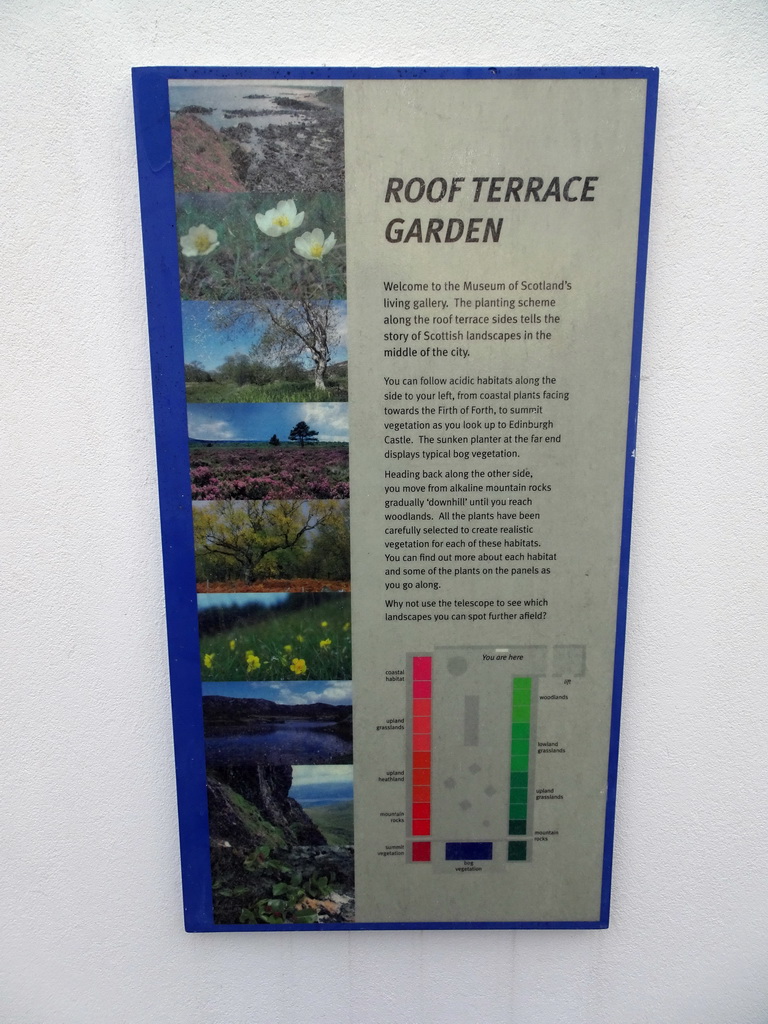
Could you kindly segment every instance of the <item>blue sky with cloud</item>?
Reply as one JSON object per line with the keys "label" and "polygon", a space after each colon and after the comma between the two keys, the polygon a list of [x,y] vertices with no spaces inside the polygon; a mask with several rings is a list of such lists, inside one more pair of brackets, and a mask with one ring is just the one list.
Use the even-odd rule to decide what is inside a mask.
{"label": "blue sky with cloud", "polygon": [[249,593],[197,594],[198,610],[233,605],[240,607],[257,606],[267,608],[284,603],[289,597],[288,593],[277,592],[257,594]]}
{"label": "blue sky with cloud", "polygon": [[292,786],[288,794],[304,806],[313,806],[351,800],[353,796],[353,765],[294,765],[293,769]]}
{"label": "blue sky with cloud", "polygon": [[211,441],[268,441],[274,432],[281,441],[286,441],[291,430],[300,420],[306,422],[311,429],[319,431],[317,440],[328,442],[348,442],[348,408],[347,403],[324,402],[318,403],[230,403],[188,404],[188,433],[190,438]]}
{"label": "blue sky with cloud", "polygon": [[203,696],[222,696],[266,699],[281,704],[297,705],[320,702],[336,705],[351,705],[352,697],[352,681],[302,681],[297,683],[283,682],[203,682]]}
{"label": "blue sky with cloud", "polygon": [[[250,354],[254,346],[258,346],[267,327],[267,319],[247,316],[241,318],[231,325],[222,327],[222,320],[230,309],[243,304],[225,302],[183,301],[182,308],[184,359],[186,363],[198,362],[208,371],[216,370],[228,356],[239,354]],[[332,363],[347,361],[347,335],[346,300],[332,302],[338,313],[338,327],[331,353]],[[305,368],[313,366],[309,353],[303,353],[299,360]],[[259,356],[268,364],[275,365],[275,359]]]}

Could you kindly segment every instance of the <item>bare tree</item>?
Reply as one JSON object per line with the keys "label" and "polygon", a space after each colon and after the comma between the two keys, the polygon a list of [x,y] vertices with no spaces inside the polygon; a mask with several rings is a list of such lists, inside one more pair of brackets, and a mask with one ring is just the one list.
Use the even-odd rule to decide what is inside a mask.
{"label": "bare tree", "polygon": [[214,312],[214,325],[229,327],[245,317],[254,325],[266,321],[268,326],[259,343],[252,347],[251,355],[276,355],[285,359],[308,354],[314,367],[314,385],[317,390],[327,390],[325,379],[332,351],[339,343],[340,316],[332,300],[302,294],[295,298],[226,303]]}

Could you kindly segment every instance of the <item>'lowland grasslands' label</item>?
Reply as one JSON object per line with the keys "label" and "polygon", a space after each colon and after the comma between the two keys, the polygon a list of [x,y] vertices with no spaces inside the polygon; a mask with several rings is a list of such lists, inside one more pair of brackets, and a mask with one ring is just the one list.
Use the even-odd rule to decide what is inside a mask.
{"label": "'lowland grasslands' label", "polygon": [[[137,73],[137,108],[156,401],[187,924],[191,929],[484,924],[606,926],[621,666],[641,302],[656,75],[648,70],[451,74],[406,72],[221,74],[199,69],[194,78],[150,69]],[[158,208],[175,217],[175,231],[150,222]]]}

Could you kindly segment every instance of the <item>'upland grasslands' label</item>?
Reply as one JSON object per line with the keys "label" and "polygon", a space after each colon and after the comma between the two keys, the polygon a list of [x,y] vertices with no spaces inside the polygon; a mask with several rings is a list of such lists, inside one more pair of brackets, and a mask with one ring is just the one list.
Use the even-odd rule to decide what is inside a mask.
{"label": "'upland grasslands' label", "polygon": [[[158,424],[176,407],[183,354],[189,460],[170,458],[165,428],[157,427],[164,524],[166,573],[175,592],[194,554],[197,632],[177,607],[169,608],[172,684],[177,721],[188,928],[359,927],[375,924],[606,924],[608,876],[604,874],[617,637],[625,615],[626,573],[621,579],[628,434],[633,434],[632,366],[640,345],[635,326],[643,164],[653,72],[618,72],[490,74],[468,80],[407,72],[398,77],[318,78],[168,77],[175,194],[159,197],[175,207],[177,252],[146,256],[150,279],[177,257],[183,345],[171,344],[149,295]],[[142,168],[145,199],[155,197],[155,158]],[[189,749],[190,723],[204,735],[205,751]],[[207,847],[200,850],[199,823],[207,811]]]}

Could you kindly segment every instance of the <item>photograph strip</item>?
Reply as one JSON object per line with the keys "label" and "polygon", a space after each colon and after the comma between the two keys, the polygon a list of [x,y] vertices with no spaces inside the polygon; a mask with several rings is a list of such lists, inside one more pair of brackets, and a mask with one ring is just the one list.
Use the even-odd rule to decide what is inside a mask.
{"label": "photograph strip", "polygon": [[216,925],[310,925],[354,922],[354,890],[348,416],[343,109],[343,87],[293,81],[173,81],[169,88],[190,471],[199,628],[213,919]]}

